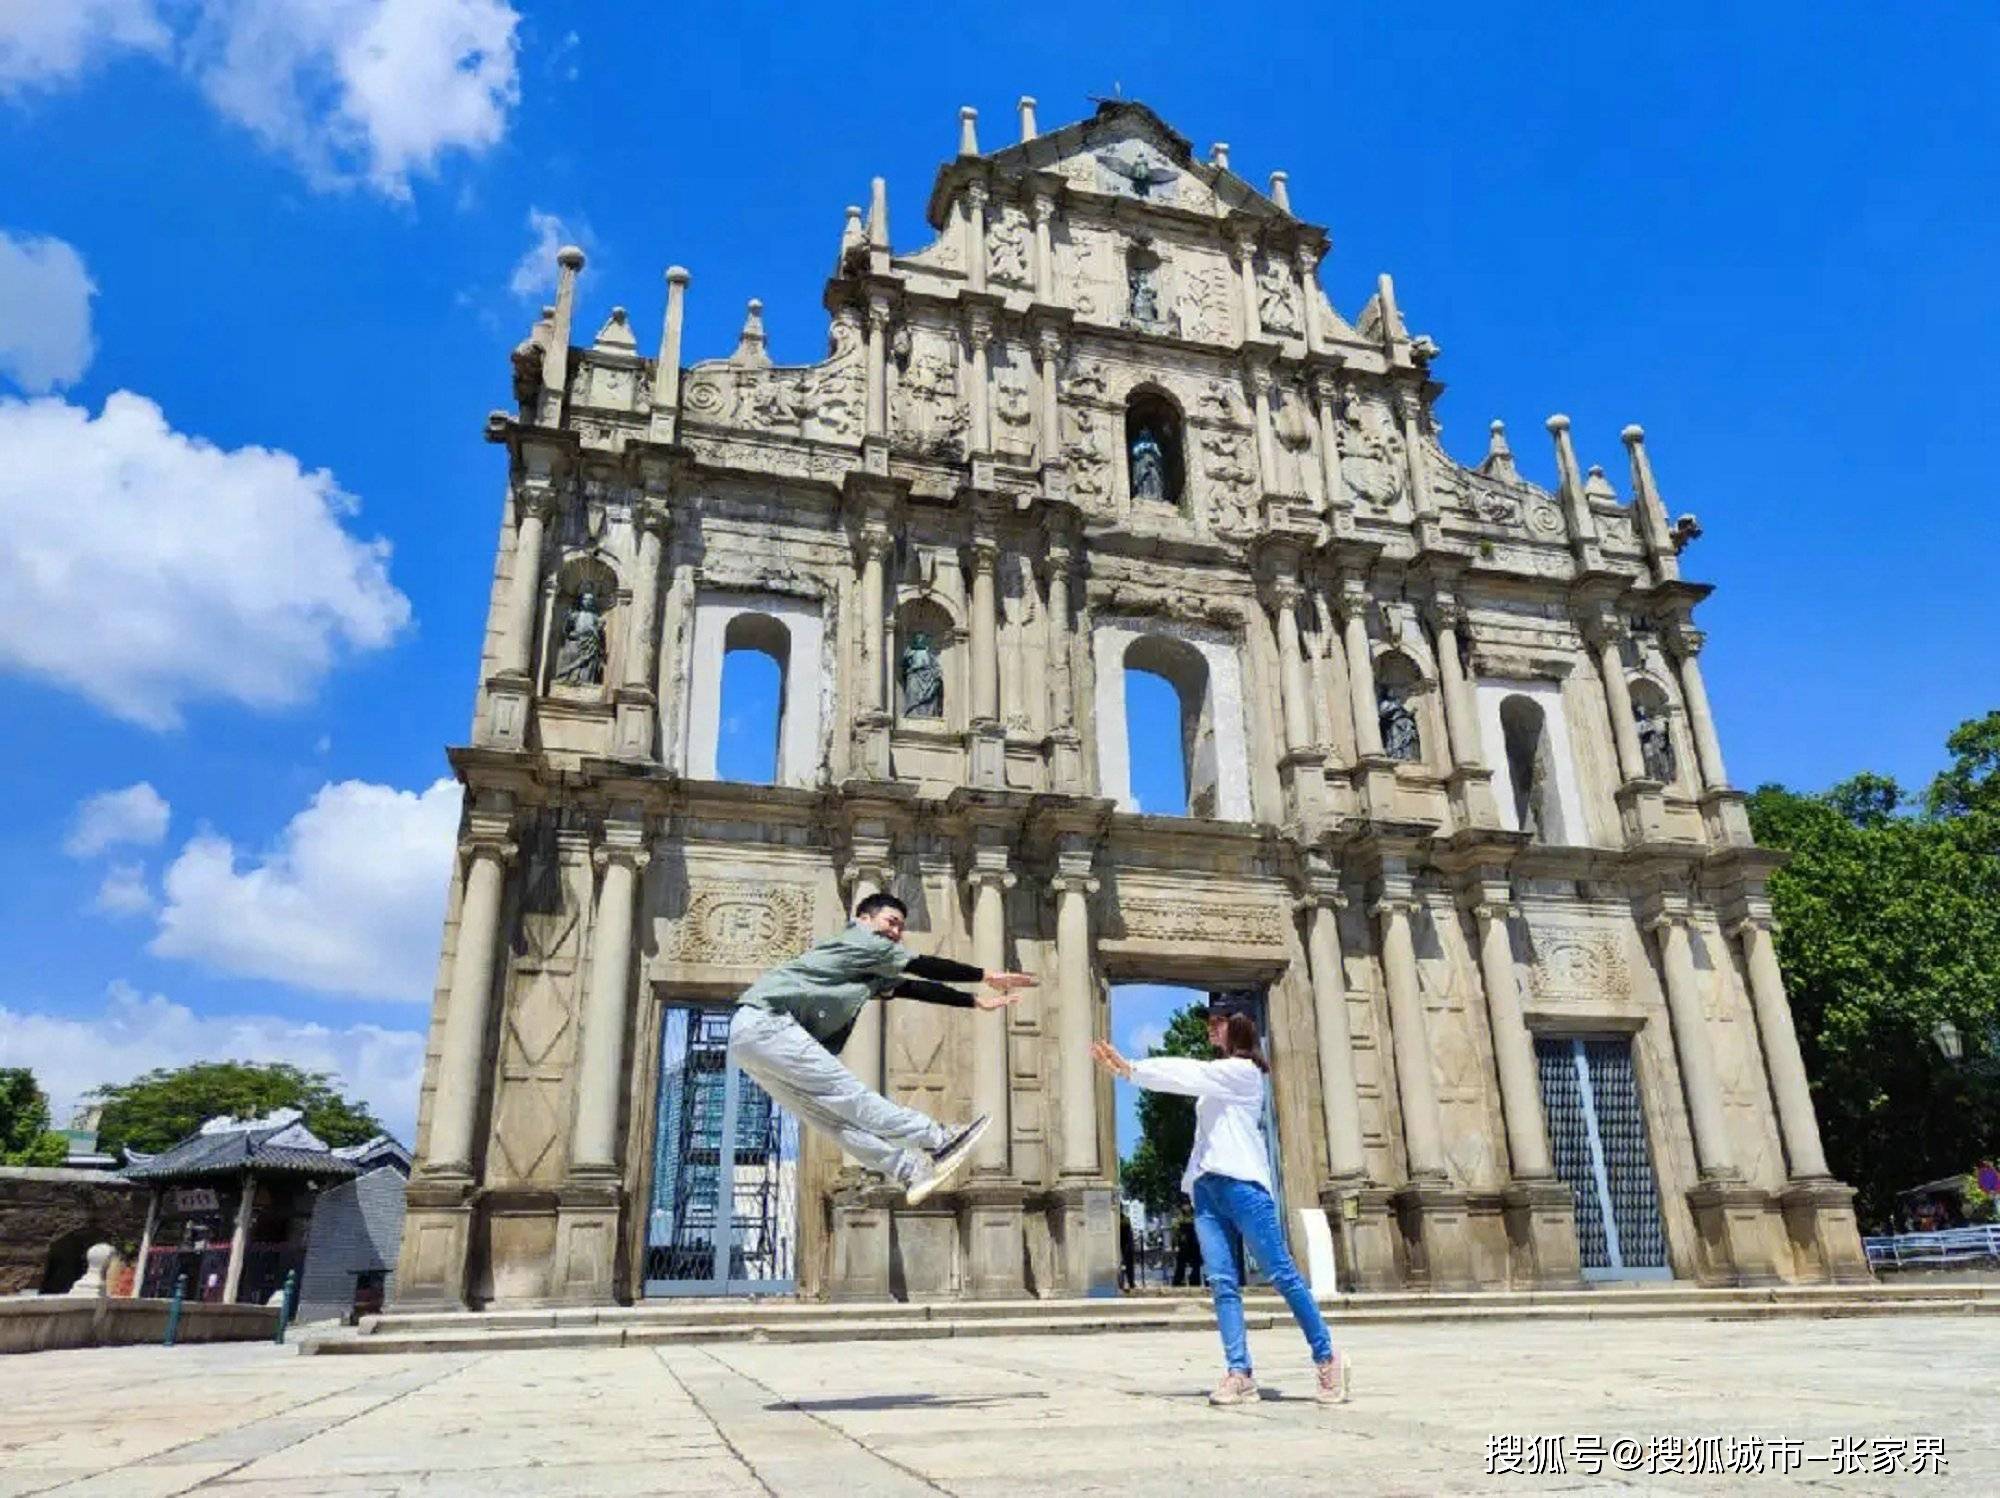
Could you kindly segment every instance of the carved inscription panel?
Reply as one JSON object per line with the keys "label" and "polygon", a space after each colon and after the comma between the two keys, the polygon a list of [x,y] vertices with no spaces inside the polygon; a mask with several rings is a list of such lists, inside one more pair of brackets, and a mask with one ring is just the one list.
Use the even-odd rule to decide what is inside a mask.
{"label": "carved inscription panel", "polygon": [[692,892],[686,912],[672,927],[666,953],[671,961],[714,966],[763,966],[790,958],[812,942],[812,892],[805,886],[742,881],[698,885]]}
{"label": "carved inscription panel", "polygon": [[1210,905],[1187,901],[1124,898],[1118,905],[1128,939],[1270,947],[1284,944],[1284,921],[1274,906]]}

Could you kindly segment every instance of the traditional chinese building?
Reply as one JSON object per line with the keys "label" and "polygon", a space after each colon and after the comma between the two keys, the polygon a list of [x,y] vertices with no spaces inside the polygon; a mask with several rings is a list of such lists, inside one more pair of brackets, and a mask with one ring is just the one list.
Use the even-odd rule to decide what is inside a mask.
{"label": "traditional chinese building", "polygon": [[[1557,488],[1521,476],[1499,426],[1473,467],[1439,444],[1435,342],[1410,333],[1388,277],[1350,318],[1320,288],[1327,230],[1294,214],[1282,171],[1262,191],[1130,101],[1043,135],[1024,99],[1019,142],[984,152],[969,109],[913,239],[894,240],[884,182],[844,217],[826,290],[827,357],[801,368],[772,363],[757,301],[728,357],[683,362],[684,270],[670,268],[658,360],[643,355],[622,307],[577,342],[579,251],[563,251],[558,296],[513,358],[517,410],[488,418],[508,467],[472,734],[451,756],[466,789],[396,1298],[401,1305],[526,1305],[776,1289],[833,1297],[1101,1293],[1116,1284],[1113,1092],[1088,1062],[1113,983],[1147,980],[1261,993],[1273,1055],[1275,1157],[1289,1222],[1323,1208],[1349,1284],[1524,1287],[1639,1274],[1730,1284],[1866,1277],[1847,1189],[1829,1178],[1769,929],[1769,855],[1754,847],[1703,690],[1695,610],[1709,589],[1680,575],[1691,519],[1670,524],[1638,426],[1624,429],[1630,493],[1578,460],[1566,418],[1549,417]],[[1042,974],[1045,984],[1000,1023],[926,1005],[875,1005],[844,1056],[870,1082],[950,1119],[983,1110],[1000,1121],[960,1189],[910,1211],[789,1120],[723,1059],[729,1000],[762,968],[839,927],[858,898],[886,888],[909,902],[916,947]],[[1164,676],[1180,698],[1184,774],[1184,815],[1141,814],[1131,792],[1127,673]],[[716,756],[734,652],[763,654],[782,678],[772,784],[722,779]]]}

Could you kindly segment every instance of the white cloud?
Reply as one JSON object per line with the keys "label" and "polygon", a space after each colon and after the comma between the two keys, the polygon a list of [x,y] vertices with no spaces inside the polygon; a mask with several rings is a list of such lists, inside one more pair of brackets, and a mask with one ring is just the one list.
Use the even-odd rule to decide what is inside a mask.
{"label": "white cloud", "polygon": [[460,805],[460,788],[443,778],[420,794],[358,781],[326,784],[284,830],[271,850],[245,864],[231,840],[211,832],[192,838],[163,875],[165,903],[150,950],[157,955],[194,960],[228,974],[283,982],[331,993],[426,1003],[431,998]]}
{"label": "white cloud", "polygon": [[213,105],[272,149],[289,156],[320,186],[364,184],[393,198],[408,199],[412,176],[434,174],[440,157],[451,150],[482,151],[500,141],[519,93],[516,32],[521,17],[506,0],[202,0],[201,19],[188,43],[189,68]]}
{"label": "white cloud", "polygon": [[158,994],[146,995],[122,980],[111,983],[101,1015],[73,1017],[0,1006],[0,1065],[30,1067],[50,1097],[54,1116],[65,1123],[84,1096],[101,1085],[122,1083],[153,1069],[205,1060],[278,1061],[338,1075],[342,1092],[365,1100],[392,1133],[411,1144],[425,1047],[424,1033],[362,1024],[342,1028],[270,1016],[203,1016]]}
{"label": "white cloud", "polygon": [[154,898],[146,880],[143,865],[136,863],[118,863],[107,869],[94,902],[94,909],[104,913],[121,916],[145,913],[154,909]]}
{"label": "white cloud", "polygon": [[88,858],[116,844],[155,845],[164,837],[170,821],[170,805],[148,782],[142,781],[121,789],[101,792],[86,799],[78,805],[64,849],[73,857]]}
{"label": "white cloud", "polygon": [[228,451],[170,428],[157,404],[124,390],[109,396],[100,415],[56,399],[0,400],[0,668],[42,677],[89,698],[117,716],[154,728],[177,727],[186,701],[217,697],[264,708],[291,704],[310,696],[342,647],[372,650],[386,645],[410,619],[409,602],[388,580],[388,542],[358,539],[343,527],[357,506],[326,469],[308,471],[288,452],[251,446]]}
{"label": "white cloud", "polygon": [[0,0],[0,96],[68,83],[117,50],[133,50],[161,55],[172,41],[154,0]]}
{"label": "white cloud", "polygon": [[534,239],[517,261],[510,276],[509,289],[515,296],[524,300],[537,300],[554,291],[557,275],[556,254],[564,246],[577,240],[561,216],[530,207],[526,221]]}
{"label": "white cloud", "polygon": [[0,229],[0,374],[31,394],[44,393],[82,378],[96,350],[91,325],[91,299],[97,290],[76,248],[59,238],[43,236],[16,237]]}

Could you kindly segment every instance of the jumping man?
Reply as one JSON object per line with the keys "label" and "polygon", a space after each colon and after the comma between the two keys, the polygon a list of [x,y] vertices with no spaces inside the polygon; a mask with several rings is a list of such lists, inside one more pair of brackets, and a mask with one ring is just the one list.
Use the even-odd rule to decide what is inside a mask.
{"label": "jumping man", "polygon": [[[896,897],[880,892],[861,901],[848,928],[765,974],[740,996],[730,1029],[729,1057],[802,1122],[833,1135],[848,1154],[903,1186],[910,1205],[921,1203],[963,1165],[991,1120],[983,1114],[956,1131],[869,1089],[836,1059],[866,1002],[896,996],[991,1011],[1013,1004],[1036,979],[1024,973],[993,972],[945,958],[915,955],[902,945],[908,908]],[[947,984],[981,982],[993,992],[968,993]]]}

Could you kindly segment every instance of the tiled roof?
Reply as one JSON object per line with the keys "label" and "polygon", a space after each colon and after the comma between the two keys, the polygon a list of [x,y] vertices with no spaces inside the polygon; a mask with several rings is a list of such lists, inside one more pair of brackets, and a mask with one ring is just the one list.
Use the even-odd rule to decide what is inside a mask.
{"label": "tiled roof", "polygon": [[247,1169],[260,1174],[292,1174],[338,1180],[356,1176],[360,1170],[353,1162],[340,1158],[294,1121],[267,1123],[260,1119],[247,1127],[218,1131],[213,1124],[159,1154],[136,1161],[123,1172],[128,1179],[152,1181],[188,1180],[240,1174]]}

